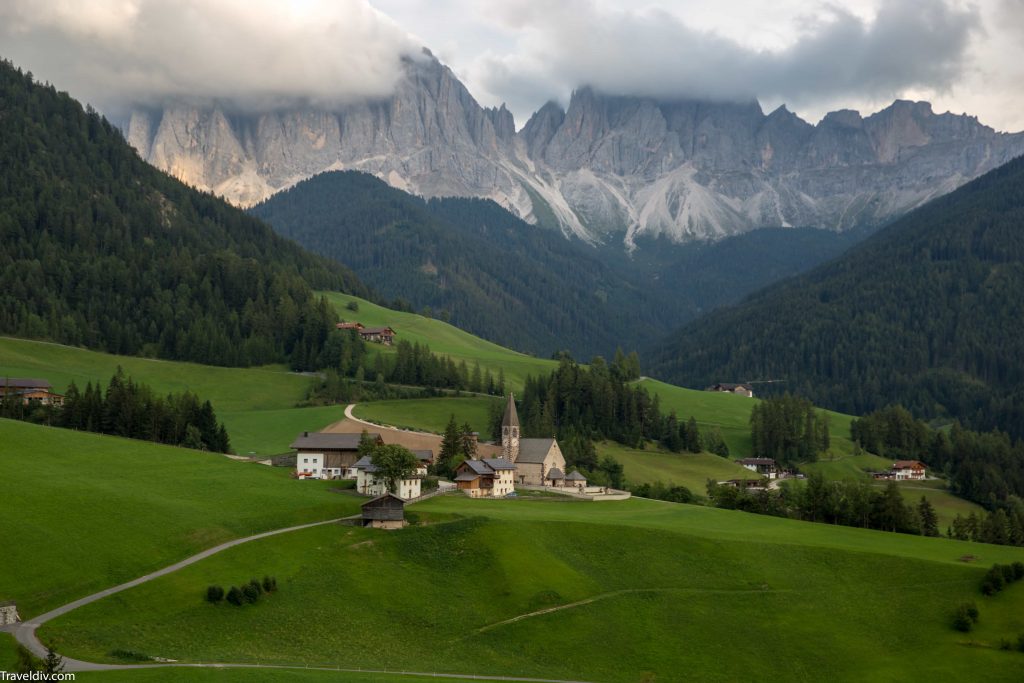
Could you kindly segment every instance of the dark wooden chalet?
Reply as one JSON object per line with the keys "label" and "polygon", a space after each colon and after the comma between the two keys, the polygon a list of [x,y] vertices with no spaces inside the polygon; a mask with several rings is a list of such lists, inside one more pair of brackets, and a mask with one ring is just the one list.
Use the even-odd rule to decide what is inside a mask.
{"label": "dark wooden chalet", "polygon": [[404,512],[405,501],[401,498],[390,493],[388,493],[372,499],[361,506],[363,526],[368,526],[373,528],[392,529],[400,528],[405,525]]}

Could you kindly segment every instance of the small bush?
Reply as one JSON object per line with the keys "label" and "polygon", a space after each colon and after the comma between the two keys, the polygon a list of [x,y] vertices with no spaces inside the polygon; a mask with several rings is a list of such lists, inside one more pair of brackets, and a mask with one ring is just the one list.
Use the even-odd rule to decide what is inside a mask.
{"label": "small bush", "polygon": [[262,581],[262,585],[264,592],[269,593],[275,592],[277,588],[276,579],[275,577],[265,576]]}
{"label": "small bush", "polygon": [[225,593],[224,589],[222,587],[215,585],[211,585],[207,588],[206,597],[207,601],[211,603],[217,603],[224,599]]}
{"label": "small bush", "polygon": [[260,596],[260,591],[257,587],[250,583],[245,585],[242,589],[242,593],[246,602],[251,603],[256,603]]}
{"label": "small bush", "polygon": [[1024,562],[1016,561],[1011,565],[1013,569],[1014,573],[1014,580],[1019,580],[1024,579]]}
{"label": "small bush", "polygon": [[981,587],[982,592],[986,595],[993,595],[1001,591],[1005,584],[1004,574],[1001,566],[997,564],[992,567],[986,574]]}
{"label": "small bush", "polygon": [[142,653],[132,650],[116,649],[109,652],[109,656],[123,661],[144,662],[152,661],[151,657]]}
{"label": "small bush", "polygon": [[1000,568],[1004,582],[1007,585],[1012,583],[1017,580],[1014,569],[1012,564],[1005,565],[994,565]]}
{"label": "small bush", "polygon": [[965,633],[971,631],[978,618],[978,609],[971,603],[963,603],[957,609],[954,615],[953,623],[953,627],[957,630]]}
{"label": "small bush", "polygon": [[1014,649],[1010,640],[1006,638],[1002,638],[999,642],[998,646],[998,650],[1007,651]]}
{"label": "small bush", "polygon": [[353,300],[346,304],[346,309],[355,312],[359,312],[359,307],[358,302]]}
{"label": "small bush", "polygon": [[264,591],[261,582],[254,578],[250,580],[249,585],[253,587],[257,593],[257,595],[261,595]]}
{"label": "small bush", "polygon": [[226,598],[229,603],[240,607],[245,601],[245,597],[242,591],[237,586],[232,586],[228,592]]}

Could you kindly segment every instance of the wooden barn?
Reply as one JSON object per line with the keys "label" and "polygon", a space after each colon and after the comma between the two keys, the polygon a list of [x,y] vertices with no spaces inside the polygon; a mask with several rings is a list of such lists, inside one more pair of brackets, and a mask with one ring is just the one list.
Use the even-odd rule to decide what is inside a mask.
{"label": "wooden barn", "polygon": [[382,529],[398,529],[405,526],[404,510],[405,502],[401,497],[388,493],[372,499],[361,506],[363,526]]}

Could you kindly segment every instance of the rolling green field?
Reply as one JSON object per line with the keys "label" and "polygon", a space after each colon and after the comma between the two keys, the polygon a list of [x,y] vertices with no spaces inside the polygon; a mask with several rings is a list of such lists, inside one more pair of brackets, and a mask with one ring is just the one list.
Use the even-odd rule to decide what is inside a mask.
{"label": "rolling green field", "polygon": [[292,480],[287,470],[231,460],[220,455],[0,419],[0,493],[4,514],[0,530],[0,546],[3,550],[3,569],[0,573],[0,599],[16,599],[23,619],[81,596],[130,579],[227,540],[265,530],[352,514],[358,510],[358,498],[328,492],[331,482]]}
{"label": "rolling green field", "polygon": [[[757,400],[735,395],[682,388],[652,379],[646,378],[639,381],[651,394],[660,396],[661,409],[665,413],[675,408],[680,421],[693,416],[701,428],[718,426],[733,458],[749,457],[752,450],[749,422],[751,409]],[[837,455],[852,454],[854,446],[850,438],[850,423],[855,417],[826,410],[829,417],[832,451]]]}
{"label": "rolling green field", "polygon": [[[497,380],[498,369],[504,369],[507,390],[520,390],[527,375],[548,374],[558,366],[555,361],[535,357],[513,351],[477,337],[447,323],[412,313],[394,311],[350,295],[331,292],[323,292],[336,309],[340,318],[360,322],[367,326],[391,326],[397,333],[396,339],[428,344],[434,353],[449,356],[457,361],[464,360],[471,366],[475,361],[479,361],[483,370],[490,370]],[[349,311],[345,305],[354,300],[359,306],[358,312]],[[389,354],[393,349],[371,345],[373,349]]]}
{"label": "rolling green field", "polygon": [[411,400],[382,401],[358,404],[353,411],[355,416],[369,421],[393,426],[442,434],[450,418],[453,413],[459,425],[468,422],[474,431],[479,432],[482,440],[489,440],[489,403],[500,402],[500,398],[471,397],[473,398],[446,398]]}
{"label": "rolling green field", "polygon": [[[195,683],[311,683],[393,683],[397,680],[412,683],[438,679],[428,676],[397,676],[392,673],[359,673],[288,669],[232,668],[193,668],[165,667],[161,668],[78,673],[76,680],[118,683],[174,683],[185,680]],[[448,683],[468,683],[474,679],[454,678],[443,678]]]}
{"label": "rolling green field", "polygon": [[316,430],[343,418],[343,407],[311,408],[295,408],[296,403],[305,398],[310,379],[287,371],[283,366],[256,368],[228,368],[109,354],[44,342],[0,337],[0,381],[5,377],[31,377],[48,379],[58,392],[63,392],[72,380],[83,389],[87,382],[100,382],[105,386],[119,365],[135,379],[151,386],[160,393],[190,390],[204,400],[210,400],[228,430],[233,449],[240,454],[275,455],[286,451],[298,432]]}
{"label": "rolling green field", "polygon": [[[416,515],[432,523],[392,533],[328,525],[236,547],[176,573],[72,612],[40,630],[44,640],[71,656],[105,660],[117,648],[188,661],[280,662],[536,676],[607,681],[674,680],[748,680],[752,670],[764,681],[821,680],[1019,680],[1023,655],[993,649],[998,640],[1024,630],[1024,586],[1017,585],[990,599],[978,592],[979,579],[990,562],[1023,559],[1024,550],[803,523],[730,511],[638,500],[603,504],[475,500],[443,496],[415,506]],[[279,591],[248,607],[204,603],[203,589],[211,583],[228,584],[268,573],[278,577]],[[983,628],[967,636],[951,629],[951,611],[964,599],[979,603]],[[374,648],[352,647],[354,633],[373,641]],[[979,556],[973,565],[957,561],[965,553]]]}
{"label": "rolling green field", "polygon": [[623,464],[626,479],[629,484],[636,484],[661,482],[667,485],[682,485],[698,496],[705,496],[707,479],[723,480],[732,479],[756,479],[757,475],[728,459],[712,454],[671,453],[651,448],[647,450],[637,450],[612,442],[601,442],[596,445],[599,458],[609,454]]}

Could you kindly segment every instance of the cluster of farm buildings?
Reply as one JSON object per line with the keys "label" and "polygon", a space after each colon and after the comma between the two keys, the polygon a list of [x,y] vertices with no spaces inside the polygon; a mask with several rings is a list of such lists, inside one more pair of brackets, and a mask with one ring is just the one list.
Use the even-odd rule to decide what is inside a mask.
{"label": "cluster of farm buildings", "polygon": [[[517,486],[552,490],[570,494],[607,495],[608,491],[602,487],[588,487],[586,477],[575,471],[566,473],[566,461],[555,438],[523,438],[514,399],[510,394],[502,421],[501,456],[497,457],[467,459],[458,465],[452,482],[447,483],[448,488],[456,489],[473,498],[490,497],[507,497],[515,494]],[[399,482],[394,491],[388,491],[385,483],[377,474],[377,469],[369,457],[359,455],[359,447],[363,436],[359,434],[323,433],[303,432],[291,446],[295,451],[295,472],[299,479],[355,479],[357,493],[381,497],[390,494],[406,502],[422,496],[421,484],[435,458],[433,450],[413,450],[419,464],[413,474]],[[384,443],[380,433],[366,432],[368,438]]]}
{"label": "cluster of farm buildings", "polygon": [[0,399],[7,400],[20,400],[24,406],[34,405],[52,405],[58,407],[64,404],[64,396],[53,391],[52,386],[49,381],[43,379],[27,378],[5,378],[0,385]]}

